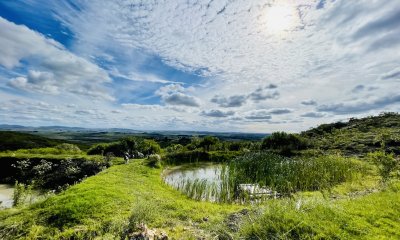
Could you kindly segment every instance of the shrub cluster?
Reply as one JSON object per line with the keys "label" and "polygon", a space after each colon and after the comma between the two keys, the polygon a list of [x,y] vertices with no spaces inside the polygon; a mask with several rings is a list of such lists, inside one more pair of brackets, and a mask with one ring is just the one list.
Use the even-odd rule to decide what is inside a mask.
{"label": "shrub cluster", "polygon": [[43,189],[52,189],[57,190],[67,185],[71,185],[82,180],[83,178],[94,175],[110,165],[108,162],[102,161],[98,161],[88,160],[84,158],[49,159],[37,158],[25,159],[21,159],[13,157],[4,157],[0,159],[0,181],[10,183],[17,181],[24,184],[30,184],[34,182],[36,187]]}
{"label": "shrub cluster", "polygon": [[87,153],[89,155],[104,155],[108,153],[111,153],[116,156],[120,157],[124,157],[125,153],[128,153],[132,157],[137,157],[142,154],[147,155],[153,154],[157,154],[161,152],[161,149],[157,142],[153,140],[137,138],[129,137],[124,138],[117,142],[109,143],[97,144],[90,148]]}
{"label": "shrub cluster", "polygon": [[192,151],[186,151],[170,153],[165,155],[165,162],[168,164],[173,164],[175,165],[185,163],[208,162],[227,162],[231,160],[242,153],[243,152],[237,151],[216,151],[208,152],[196,150]]}
{"label": "shrub cluster", "polygon": [[308,144],[307,140],[299,135],[297,134],[291,134],[283,132],[275,132],[271,135],[266,137],[263,141],[261,147],[262,150],[271,150],[282,155],[292,155],[294,150],[295,151],[302,150],[307,148]]}

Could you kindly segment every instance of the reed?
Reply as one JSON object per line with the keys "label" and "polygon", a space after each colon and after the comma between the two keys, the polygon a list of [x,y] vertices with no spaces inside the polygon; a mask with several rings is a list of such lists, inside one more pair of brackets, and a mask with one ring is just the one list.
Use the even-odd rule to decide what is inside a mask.
{"label": "reed", "polygon": [[266,187],[281,194],[287,195],[299,191],[311,191],[329,189],[338,184],[343,182],[352,180],[358,174],[365,172],[363,165],[351,158],[345,158],[337,155],[333,155],[305,158],[301,157],[289,158],[266,152],[258,152],[254,153],[249,153],[237,158],[229,164],[229,176],[236,186],[242,183],[251,183]]}
{"label": "reed", "polygon": [[288,158],[278,155],[266,152],[259,152],[255,153],[249,153],[237,158],[229,163],[222,165],[218,182],[209,182],[205,180],[193,179],[195,180],[185,180],[178,184],[177,189],[187,195],[187,196],[196,200],[230,203],[234,202],[238,203],[257,202],[270,198],[275,198],[281,196],[289,196],[298,191],[310,191],[329,190],[334,186],[343,182],[352,180],[357,176],[364,173],[366,170],[362,164],[352,159],[334,155],[305,158]]}

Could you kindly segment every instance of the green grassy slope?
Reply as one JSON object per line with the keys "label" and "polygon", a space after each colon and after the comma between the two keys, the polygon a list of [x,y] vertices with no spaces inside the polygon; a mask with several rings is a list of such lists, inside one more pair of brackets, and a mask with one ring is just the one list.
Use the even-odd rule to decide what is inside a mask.
{"label": "green grassy slope", "polygon": [[16,132],[10,131],[0,131],[0,151],[10,150],[25,149],[33,148],[50,147],[63,143],[63,141],[51,139],[44,137],[36,135],[25,133]]}
{"label": "green grassy slope", "polygon": [[[151,228],[164,229],[171,239],[196,239],[201,237],[212,239],[219,235],[231,236],[235,239],[242,237],[246,239],[254,239],[325,238],[350,239],[354,238],[367,239],[387,239],[399,237],[400,227],[400,185],[393,184],[384,191],[364,196],[360,196],[350,202],[348,197],[343,197],[339,200],[326,199],[317,194],[301,194],[292,199],[272,200],[260,205],[227,205],[199,202],[189,199],[162,182],[160,169],[153,169],[144,165],[142,161],[134,161],[127,165],[114,166],[70,188],[66,191],[47,200],[24,209],[0,210],[0,239],[105,239],[120,238],[129,228],[130,224],[129,220],[143,221]],[[232,213],[242,210],[244,208],[250,209],[250,214],[245,216],[238,225],[239,231],[233,231],[229,226],[229,221],[232,217]],[[301,203],[298,208],[299,198]]]}
{"label": "green grassy slope", "polygon": [[[128,165],[121,165],[112,167],[95,176],[88,178],[81,183],[70,188],[66,191],[43,202],[21,210],[9,210],[1,212],[0,223],[0,239],[16,239],[18,235],[22,239],[27,237],[64,238],[92,239],[96,236],[102,236],[106,235],[115,237],[123,233],[128,226],[128,219],[133,210],[134,216],[143,218],[150,227],[162,228],[172,237],[185,239],[199,235],[204,235],[203,229],[210,229],[217,223],[222,222],[223,218],[227,213],[239,210],[242,206],[228,205],[220,205],[204,202],[197,202],[187,198],[163,183],[160,176],[162,170],[145,167],[142,161],[135,161]],[[202,221],[206,217],[209,221]]]}
{"label": "green grassy slope", "polygon": [[338,150],[345,154],[352,155],[365,155],[366,153],[375,151],[381,148],[383,143],[387,152],[393,152],[396,154],[400,154],[400,114],[394,113],[384,113],[377,116],[373,116],[357,119],[351,119],[347,122],[339,122],[328,124],[324,124],[301,133],[302,136],[310,140],[312,148],[324,150]]}
{"label": "green grassy slope", "polygon": [[351,200],[328,201],[320,199],[305,199],[287,202],[283,201],[279,201],[273,202],[264,208],[260,214],[254,215],[245,222],[241,230],[240,235],[246,239],[400,239],[400,186],[397,182],[392,189]]}

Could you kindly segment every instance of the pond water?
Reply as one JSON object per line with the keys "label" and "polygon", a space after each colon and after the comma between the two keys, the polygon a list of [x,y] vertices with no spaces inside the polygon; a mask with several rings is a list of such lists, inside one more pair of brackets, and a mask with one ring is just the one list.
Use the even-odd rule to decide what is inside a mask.
{"label": "pond water", "polygon": [[183,193],[191,198],[198,200],[217,202],[258,202],[267,198],[276,198],[278,194],[265,187],[262,187],[257,184],[247,183],[242,183],[235,185],[233,183],[229,177],[228,167],[221,164],[201,164],[192,164],[184,165],[165,170],[163,174],[164,182]]}
{"label": "pond water", "polygon": [[199,180],[199,181],[206,180],[210,184],[214,183],[219,184],[222,182],[221,177],[222,165],[218,164],[190,164],[186,165],[183,165],[169,169],[165,170],[163,176],[165,182],[169,185],[176,188],[180,186],[183,182]]}
{"label": "pond water", "polygon": [[13,197],[14,187],[11,185],[4,184],[0,184],[0,207],[7,208],[12,207],[13,201]]}

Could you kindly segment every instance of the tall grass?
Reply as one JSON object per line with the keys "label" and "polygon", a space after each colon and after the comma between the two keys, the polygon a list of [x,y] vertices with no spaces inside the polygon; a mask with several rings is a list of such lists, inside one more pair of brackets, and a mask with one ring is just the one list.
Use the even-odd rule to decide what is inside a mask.
{"label": "tall grass", "polygon": [[249,153],[239,157],[227,164],[223,165],[218,182],[209,182],[197,179],[191,180],[183,180],[176,188],[191,198],[198,200],[203,200],[219,202],[238,202],[259,201],[278,196],[288,196],[298,191],[306,191],[329,190],[336,185],[346,181],[350,181],[366,171],[363,164],[356,160],[335,155],[324,156],[305,158],[288,158],[278,155],[266,152],[258,152],[254,153]]}
{"label": "tall grass", "polygon": [[246,154],[237,158],[229,164],[229,175],[236,189],[242,183],[252,183],[267,187],[282,194],[290,194],[299,191],[312,191],[317,190],[330,189],[337,184],[354,179],[357,175],[366,171],[361,163],[351,158],[345,158],[337,155],[333,155],[305,158],[300,157],[292,158],[288,158],[265,152],[256,152]]}
{"label": "tall grass", "polygon": [[175,188],[191,198],[200,201],[223,202],[231,202],[233,199],[233,192],[232,185],[230,181],[228,167],[227,165],[223,165],[219,173],[219,181],[213,182],[206,179],[183,179],[180,183],[176,184]]}

